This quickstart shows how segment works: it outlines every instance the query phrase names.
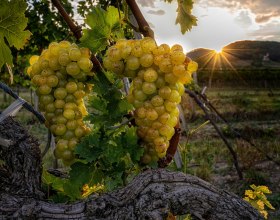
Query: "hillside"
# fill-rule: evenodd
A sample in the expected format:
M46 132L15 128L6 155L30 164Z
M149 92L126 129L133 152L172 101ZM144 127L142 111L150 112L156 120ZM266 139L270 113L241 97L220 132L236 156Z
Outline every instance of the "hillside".
M200 84L211 84L219 86L228 85L233 86L246 84L257 87L270 87L279 88L280 82L280 42L258 41L239 41L230 44L224 47L221 53L218 53L214 50L202 48L196 49L186 54L199 64L198 76L198 80Z
M237 69L245 67L273 67L280 68L280 42L268 41L249 41L239 41L235 42L223 47L222 53L217 54L214 50L207 49L203 48L196 49L187 53L188 56L199 63L200 68L209 68L213 69L230 68L232 66Z

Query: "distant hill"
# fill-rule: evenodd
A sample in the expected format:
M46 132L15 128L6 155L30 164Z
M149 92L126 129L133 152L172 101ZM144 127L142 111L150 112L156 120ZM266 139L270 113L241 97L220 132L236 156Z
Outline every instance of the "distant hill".
M202 48L196 49L187 53L189 57L197 62L199 66L198 73L198 81L200 85L217 86L223 86L228 85L232 86L249 85L256 87L270 87L279 88L280 84L280 42L264 41L249 41L240 41L232 43L224 47L221 53L218 53L214 50Z
M236 68L247 66L272 66L280 67L280 42L270 41L238 41L230 44L224 47L221 54L217 55L215 51L213 50L202 48L196 49L187 53L188 56L199 63L200 68L211 68L218 69L232 65ZM265 60L263 63L263 58Z

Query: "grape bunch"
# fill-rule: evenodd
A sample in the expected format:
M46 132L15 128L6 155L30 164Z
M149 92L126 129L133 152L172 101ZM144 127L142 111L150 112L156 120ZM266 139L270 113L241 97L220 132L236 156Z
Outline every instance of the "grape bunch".
M61 159L67 165L71 164L74 159L74 148L83 136L87 134L90 130L83 122L83 118L87 113L83 98L91 91L91 85L86 83L87 76L92 76L94 72L91 72L93 65L90 59L90 51L86 48L79 48L76 44L72 44L67 41L61 41L60 43L52 42L48 47L48 49L44 50L40 56L32 56L29 61L31 66L27 70L27 72L31 78L31 82L36 88L36 92L39 98L39 109L44 113L46 120L46 125L55 136L56 148L54 152L56 158Z
M197 63L188 59L183 52L183 48L179 44L174 45L170 48L167 44L162 44L157 46L155 41L151 38L146 37L140 40L120 40L114 45L109 48L103 60L104 67L108 70L114 72L120 76L132 77L132 84L127 99L135 108L135 122L138 127L137 130L138 135L144 142L145 153L142 158L142 162L146 164L164 157L169 146L169 141L174 134L174 127L178 122L179 114L179 110L177 106L181 101L181 97L184 92L184 84L190 83L192 79L191 75L197 68Z

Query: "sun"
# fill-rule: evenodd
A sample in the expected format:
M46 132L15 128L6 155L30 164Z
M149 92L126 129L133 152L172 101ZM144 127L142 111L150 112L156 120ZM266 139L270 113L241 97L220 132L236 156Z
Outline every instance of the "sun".
M223 50L221 47L220 49L216 49L214 50L216 54L220 54L224 51Z

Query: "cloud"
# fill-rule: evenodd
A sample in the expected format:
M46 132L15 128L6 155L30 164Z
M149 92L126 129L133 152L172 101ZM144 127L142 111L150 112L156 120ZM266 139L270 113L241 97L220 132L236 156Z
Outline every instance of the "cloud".
M248 34L250 36L256 39L257 40L265 40L276 41L280 41L280 30L279 32L280 21L274 21L270 22L265 25L260 25L258 30L253 31Z
M161 10L151 10L147 11L147 13L155 15L164 15L165 13L165 11L160 9Z
M280 18L280 4L279 0L229 0L225 1L219 0L197 0L197 4L202 6L203 7L210 7L208 6L216 7L220 7L227 8L231 10L235 10L240 9L250 10L256 16L255 21L258 23L262 23L270 21L273 18Z
M148 7L155 8L155 5L153 0L137 0L137 3L143 7Z
M241 27L246 28L250 27L252 24L252 20L251 18L248 10L244 10L246 11L240 11L239 15L235 18L235 22L239 24Z

